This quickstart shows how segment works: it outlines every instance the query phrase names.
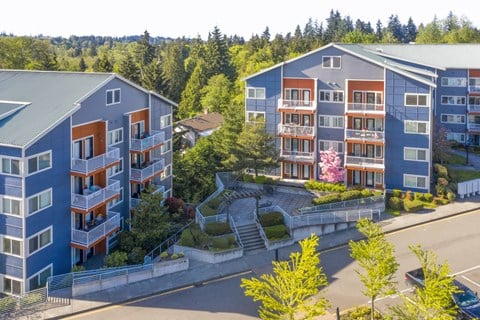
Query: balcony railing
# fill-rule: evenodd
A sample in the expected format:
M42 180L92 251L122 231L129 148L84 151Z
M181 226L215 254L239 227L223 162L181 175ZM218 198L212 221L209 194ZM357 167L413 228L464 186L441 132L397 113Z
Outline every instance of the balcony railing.
M385 113L385 111L384 104L380 104L360 103L348 103L347 106L347 112L354 113Z
M314 158L314 152L310 152L294 151L283 149L281 153L281 157L285 160L296 162L313 162Z
M467 128L469 131L473 131L478 132L480 131L480 124L474 123L467 123Z
M468 112L480 112L480 105L476 104L468 104L467 109L468 107Z
M312 111L316 110L316 101L293 100L292 100L280 99L278 101L278 109L297 110L305 110Z
M475 93L480 93L480 85L469 85L468 88L468 92Z
M384 142L384 132L380 131L362 130L360 130L346 129L346 139L356 140L376 142Z
M350 165L359 167L368 168L384 169L384 159L382 158L372 158L368 157L352 156L348 156L347 155L345 164L346 166Z
M314 127L310 126L289 125L285 124L279 124L278 127L278 133L279 135L283 135L299 137L313 137L314 135Z
M109 147L107 152L103 154L93 157L89 159L78 159L72 158L71 163L71 171L82 173L87 175L95 171L103 168L116 162L120 161L120 152L119 148Z
M135 151L142 152L152 148L160 146L161 144L165 142L165 133L162 131L157 131L153 130L148 134L144 134L144 137L140 139L131 139L131 141L130 150Z
M105 202L120 193L120 182L109 178L107 187L103 188L97 186L93 186L87 189L83 189L83 194L78 194L72 193L71 198L71 207L76 208L83 210L88 211L96 206Z
M139 195L135 196L137 197L131 197L130 200L130 209L132 209L138 206L141 200L141 196ZM160 185L155 185L156 189L151 193L153 194L160 193L164 193L165 191L165 187Z
M131 168L130 180L140 183L144 182L144 181L153 177L159 174L163 171L165 167L164 163L165 163L164 159L155 159L151 162L147 162L149 163L142 164L142 168Z
M92 226L84 230L80 230L72 229L72 233L71 238L72 243L78 244L85 247L89 247L99 240L105 237L110 233L116 229L120 227L120 214L118 213L109 211L107 214L107 218L103 221L95 220Z

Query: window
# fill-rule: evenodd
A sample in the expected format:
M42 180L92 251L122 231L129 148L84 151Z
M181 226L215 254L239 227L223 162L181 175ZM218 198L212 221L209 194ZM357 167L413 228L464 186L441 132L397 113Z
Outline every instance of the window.
M466 97L464 96L441 96L441 104L444 105L465 105L466 103Z
M441 122L444 123L463 124L465 123L465 115L446 114L441 114Z
M428 122L405 120L405 133L411 133L428 134L429 130L429 126Z
M425 176L421 176L405 174L403 175L404 181L404 187L411 188L427 189L427 178L429 178Z
M169 115L162 116L160 119L160 128L162 129L168 127L172 125L172 117L169 113Z
M123 128L119 128L111 131L108 131L107 138L107 142L108 146L110 146L123 142Z
M28 214L33 214L46 208L51 206L52 204L52 189L50 189L43 192L29 198L28 201Z
M442 77L441 80L441 84L442 86L455 87L466 87L466 82L467 84L466 78L458 77Z
M324 102L336 102L340 103L344 102L344 91L340 90L320 90L319 93L319 101Z
M404 150L404 160L421 161L428 161L427 156L428 152L427 149L413 148L409 148L405 147Z
M247 114L247 122L260 123L260 122L263 123L265 122L265 112L258 112L248 111Z
M465 134L463 133L448 132L447 135L447 140L453 140L461 143L465 143Z
M123 201L124 187L120 188L120 196L115 198L108 202L107 207L109 209L113 207L122 202L124 202Z
M37 155L27 159L28 167L28 174L32 174L38 172L51 168L51 151L49 151L42 154Z
M119 163L111 167L107 168L107 177L111 177L120 173L123 171L123 158L121 158Z
M22 255L21 251L22 243L20 240L13 239L4 237L2 240L2 253L8 254L11 255L20 256Z
M107 90L106 93L106 105L109 105L116 104L120 103L121 92L120 89L113 89L111 90Z
M170 139L166 141L165 142L163 145L162 144L160 150L161 154L164 154L170 151L171 151L172 147L171 148L172 142L171 144L171 139Z
M428 105L428 95L426 94L407 94L409 93L405 94L405 106L418 106L427 107Z
M6 214L19 215L21 215L21 200L3 197L2 202L2 212Z
M328 150L332 147L337 153L343 153L344 147L344 143L340 141L324 140L320 140L319 143L319 151L324 151Z
M480 104L480 97L478 96L469 96L469 105L479 106Z
M160 178L162 180L164 180L171 175L171 164L167 165L161 173Z
M261 88L249 87L247 89L247 98L252 99L265 99L265 88Z
M339 56L323 56L322 59L322 67L325 68L336 69L340 69L341 67L341 57Z
M2 173L7 174L16 175L20 175L20 160L16 159L8 158L2 158Z
M21 295L21 281L15 280L10 278L4 277L3 282L3 292L8 293L14 295Z
M45 286L47 282L48 277L52 276L52 265L49 265L41 271L36 274L30 278L29 278L28 282L29 284L29 290L34 290Z
M33 236L28 239L28 251L30 255L47 246L52 242L52 227L49 227L49 228Z
M319 127L341 128L345 127L344 126L344 117L340 116L332 116L320 115L319 118Z

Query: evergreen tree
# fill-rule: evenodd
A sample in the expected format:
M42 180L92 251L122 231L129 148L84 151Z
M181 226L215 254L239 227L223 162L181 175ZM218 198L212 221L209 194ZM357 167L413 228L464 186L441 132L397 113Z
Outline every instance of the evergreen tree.
M404 38L403 28L399 20L398 15L390 15L386 30L391 33L396 41L400 43L403 42Z
M425 44L440 43L442 40L442 30L437 18L435 16L433 21L432 22L427 24L426 26L421 28L419 27L418 33L416 38L416 42L421 44Z
M140 74L140 70L134 60L132 55L129 53L127 53L124 58L121 62L119 69L119 74L126 78L127 79L137 84L141 84Z
M101 57L96 59L93 67L95 72L112 72L113 70L113 65L110 61L106 52L104 53L103 53Z
M87 69L87 66L83 57L82 56L79 62L79 69L82 73L83 72Z
M194 116L199 113L202 112L200 100L201 100L201 89L207 84L206 73L204 72L205 66L205 62L200 59L197 64L193 72L186 85L185 89L182 93L182 96L178 106L178 118L183 119L188 118Z
M235 74L233 69L231 65L231 59L228 50L226 41L226 37L222 35L218 27L215 26L213 32L209 33L207 42L205 46L205 70L207 79L215 75L224 74L231 80L235 80Z
M383 38L383 28L382 24L380 20L377 20L376 27L375 36L376 34L377 41L381 41Z
M299 25L297 25L294 35L291 40L289 44L289 52L292 53L297 54L301 54L307 51L306 48L305 42L303 38L303 34L302 33Z
M407 24L404 28L404 42L406 43L415 42L415 41L417 34L417 28L413 21L411 17L408 20Z
M208 85L202 88L201 92L202 96L201 100L201 104L204 110L208 110L210 112L218 112L224 114L226 110L231 103L232 97L232 84L228 78L224 74L220 74L210 78L208 81Z
M163 57L162 62L163 77L164 77L166 84L166 90L165 95L170 99L177 102L180 101L182 91L185 87L187 81L185 67L185 59L187 55L187 51L185 47L184 42L180 40L176 40L166 46Z

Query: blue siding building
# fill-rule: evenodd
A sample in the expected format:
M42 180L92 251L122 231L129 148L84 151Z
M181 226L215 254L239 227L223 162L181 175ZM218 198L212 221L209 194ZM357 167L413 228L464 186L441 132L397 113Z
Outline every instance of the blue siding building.
M69 272L74 265L83 264L94 255L107 254L116 241L116 234L128 226L124 223L131 217L131 210L139 203L139 194L148 187L154 187L155 192L162 192L165 198L171 196L172 184L171 168L172 110L176 103L138 86L115 74L0 70L0 292L18 295L44 285L48 276Z
M431 188L433 135L436 128L443 127L448 131L448 139L480 147L480 60L474 57L480 56L480 45L365 45L332 43L301 56L278 64L245 78L246 84L246 122L251 123L264 122L268 132L274 134L282 157L281 167L272 173L284 178L300 180L321 179L320 154L332 148L340 155L345 173L345 183L349 186L356 185L383 190L394 189L429 192Z

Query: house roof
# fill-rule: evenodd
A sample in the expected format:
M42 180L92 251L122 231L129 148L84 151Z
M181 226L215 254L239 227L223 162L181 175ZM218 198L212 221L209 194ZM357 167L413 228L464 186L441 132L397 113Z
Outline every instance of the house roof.
M197 133L199 133L210 130L215 129L221 126L224 121L224 117L219 113L213 112L199 115L192 118L177 121L176 126L195 131Z
M10 70L0 70L0 145L23 147L27 146L53 127L70 116L80 107L80 103L87 98L99 88L112 79L116 77L147 93L154 94L174 105L176 104L161 96L136 85L125 79L113 73L94 73L72 72L40 71Z

